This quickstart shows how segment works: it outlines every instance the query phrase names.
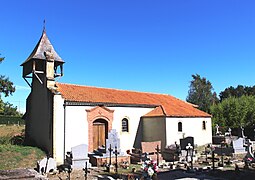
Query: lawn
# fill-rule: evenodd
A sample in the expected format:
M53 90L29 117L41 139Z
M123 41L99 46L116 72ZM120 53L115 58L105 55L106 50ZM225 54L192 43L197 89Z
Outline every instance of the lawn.
M21 134L24 130L24 126L0 126L0 170L6 170L20 168L35 168L36 166L37 161L43 159L41 158L45 157L45 153L41 150L35 147L26 146L20 145L12 145L9 140L14 136L18 134Z

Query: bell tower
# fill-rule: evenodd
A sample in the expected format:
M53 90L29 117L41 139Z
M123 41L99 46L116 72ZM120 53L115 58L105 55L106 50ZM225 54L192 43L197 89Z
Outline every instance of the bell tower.
M55 78L63 76L63 66L64 62L54 49L46 34L46 31L44 27L41 37L36 46L30 55L21 65L22 67L23 65L23 77L24 79L30 87L32 87L34 82L38 82L42 85L46 86L48 88L54 88L55 82Z

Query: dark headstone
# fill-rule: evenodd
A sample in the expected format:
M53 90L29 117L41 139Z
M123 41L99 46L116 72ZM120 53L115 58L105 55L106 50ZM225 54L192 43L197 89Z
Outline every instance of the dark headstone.
M214 149L215 154L220 155L224 155L228 156L232 155L233 152L234 154L234 151L232 147L223 147L221 150L221 147L215 147L215 151Z
M223 142L225 142L225 137L223 136L213 136L212 139L212 143L216 145L219 145Z
M190 144L190 145L194 147L194 137L189 137L191 136L184 138L185 139L180 139L180 142L181 150L186 150L186 145L187 147L189 142Z

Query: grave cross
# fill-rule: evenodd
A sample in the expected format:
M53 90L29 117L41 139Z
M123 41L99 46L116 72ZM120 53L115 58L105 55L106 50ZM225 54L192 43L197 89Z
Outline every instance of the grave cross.
M231 131L232 131L230 127L228 130L229 134L229 136L232 136Z
M244 133L244 129L241 125L240 129L241 127L241 134L242 138L245 138Z
M110 157L109 162L109 167L111 164L111 154L113 150L111 147L111 143L110 146L108 149L108 150L110 154L108 155L110 156L109 159Z
M116 168L116 174L118 174L118 155L119 153L117 149L117 146L115 146L114 154L115 154Z
M161 150L160 148L159 150L159 146L158 144L156 148L155 148L157 156L157 165L159 165L159 154Z
M215 127L216 129L216 135L219 135L220 134L219 129L219 125L217 123Z

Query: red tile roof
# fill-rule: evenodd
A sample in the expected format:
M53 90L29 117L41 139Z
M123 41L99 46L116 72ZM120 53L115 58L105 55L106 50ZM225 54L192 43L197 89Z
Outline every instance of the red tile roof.
M78 102L93 103L111 104L126 105L141 105L155 106L156 108L144 116L160 116L181 117L211 117L210 115L196 108L191 104L176 98L170 95L150 93L122 90L103 88L94 87L68 84L61 83L57 83L58 90L61 94L64 99L68 101Z

